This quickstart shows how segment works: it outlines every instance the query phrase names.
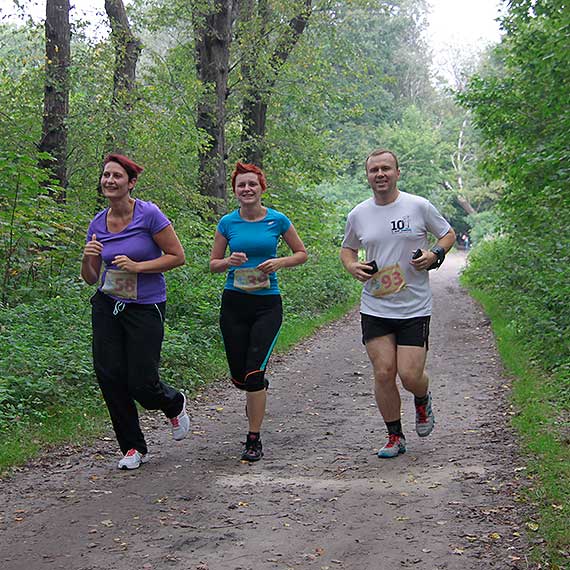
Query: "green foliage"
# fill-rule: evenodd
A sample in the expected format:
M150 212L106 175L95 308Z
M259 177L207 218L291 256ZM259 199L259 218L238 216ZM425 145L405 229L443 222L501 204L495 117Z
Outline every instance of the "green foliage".
M468 267L465 274L469 284L499 298L506 315L512 319L512 326L531 340L529 355L553 374L560 370L567 370L570 365L570 347L565 340L570 332L570 313L567 300L570 295L570 253L561 251L566 249L562 243L552 245L547 238L536 237L532 242L521 243L511 236L505 236L493 240L485 241L470 254ZM560 385L562 399L561 404L570 408L570 385Z
M470 215L468 218L470 228L470 236L472 244L476 245L485 239L495 238L501 234L501 219L495 210L486 210L482 212Z

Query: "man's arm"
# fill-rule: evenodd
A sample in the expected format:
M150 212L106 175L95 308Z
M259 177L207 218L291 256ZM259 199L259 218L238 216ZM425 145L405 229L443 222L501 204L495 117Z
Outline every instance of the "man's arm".
M358 261L358 251L346 247L342 247L340 253L340 258L342 263L346 270L358 280L362 282L365 282L371 278L371 274L365 271L370 270L369 266Z
M438 239L434 247L430 251L422 250L422 256L416 259L412 259L410 262L417 270L426 270L431 267L438 261L439 257L437 253L432 251L438 247L443 249L446 254L452 247L456 239L456 235L453 229L451 228L445 235Z

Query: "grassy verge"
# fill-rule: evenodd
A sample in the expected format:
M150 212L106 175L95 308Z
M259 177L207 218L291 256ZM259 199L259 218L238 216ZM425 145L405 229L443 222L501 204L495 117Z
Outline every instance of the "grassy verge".
M570 431L567 420L567 410L563 409L559 396L561 379L543 372L529 357L529 345L534 342L513 326L500 302L500 295L492 296L478 289L470 288L471 295L481 303L491 320L502 360L506 368L515 377L512 398L517 414L512 421L521 436L523 449L528 459L527 468L530 485L525 492L525 499L532 504L537 519L527 520L526 525L529 532L533 559L545 568L560 570L568 568L570 559Z
M40 423L30 424L23 420L13 424L3 435L0 445L0 475L4 474L12 467L21 465L38 454L42 450L54 445L59 445L72 442L76 444L92 442L95 438L110 430L107 412L101 398L94 400L82 401L80 405L55 406L51 408L45 420ZM341 317L356 304L357 295L344 303L332 306L329 310L312 318L307 317L285 320L276 348L276 352L284 352L292 348L296 343L312 334L320 327ZM219 370L219 361L224 358L222 354L212 354L212 374ZM208 381L213 381L216 377L210 377Z

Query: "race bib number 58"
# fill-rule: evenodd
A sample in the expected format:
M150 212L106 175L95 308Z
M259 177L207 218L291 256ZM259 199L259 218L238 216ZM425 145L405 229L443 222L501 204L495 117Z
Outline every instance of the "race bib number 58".
M137 274L119 270L107 270L105 277L105 281L102 288L102 292L119 298L135 300L137 299Z
M373 296L378 297L383 297L392 294L397 293L406 287L406 283L403 272L399 264L392 265L381 268L370 280L370 290Z

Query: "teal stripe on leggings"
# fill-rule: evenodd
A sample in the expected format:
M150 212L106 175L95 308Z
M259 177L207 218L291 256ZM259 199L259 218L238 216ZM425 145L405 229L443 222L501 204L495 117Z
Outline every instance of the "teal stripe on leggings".
M280 328L277 332L276 336L275 336L273 341L263 362L260 367L260 370L263 371L265 370L266 366L271 355L275 345L278 339L281 328L280 326Z

